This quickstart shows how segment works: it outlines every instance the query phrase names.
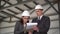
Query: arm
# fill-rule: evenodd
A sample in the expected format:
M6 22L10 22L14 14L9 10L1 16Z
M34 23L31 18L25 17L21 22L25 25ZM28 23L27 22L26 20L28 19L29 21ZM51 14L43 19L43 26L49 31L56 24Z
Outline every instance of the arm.
M28 31L28 34L32 34L32 29Z
M35 22L36 22L36 18L34 18L33 20L32 18L32 23Z
M19 28L22 28L20 26L20 22L16 22L15 29L14 30L14 34L19 34L23 31Z
M19 30L19 22L16 22L16 24L14 30L14 34L19 34L20 33Z
M50 27L50 18L48 16L45 20L44 24L41 26L39 25L38 27L40 32L48 32L48 31Z
M37 26L35 26L34 25L33 30L38 32L38 30L39 30ZM32 20L32 23L37 22L36 19L36 18Z

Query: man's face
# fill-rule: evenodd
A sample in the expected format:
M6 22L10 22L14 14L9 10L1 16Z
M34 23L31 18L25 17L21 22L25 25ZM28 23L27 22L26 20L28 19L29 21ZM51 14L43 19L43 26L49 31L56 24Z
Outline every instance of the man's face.
M41 16L43 12L43 10L37 9L36 12L37 16Z

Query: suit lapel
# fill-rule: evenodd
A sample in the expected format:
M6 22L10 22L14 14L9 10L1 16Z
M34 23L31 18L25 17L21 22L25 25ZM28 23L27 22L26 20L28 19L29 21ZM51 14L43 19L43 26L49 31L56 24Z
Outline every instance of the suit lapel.
M40 21L43 21L44 20L44 16L43 15Z

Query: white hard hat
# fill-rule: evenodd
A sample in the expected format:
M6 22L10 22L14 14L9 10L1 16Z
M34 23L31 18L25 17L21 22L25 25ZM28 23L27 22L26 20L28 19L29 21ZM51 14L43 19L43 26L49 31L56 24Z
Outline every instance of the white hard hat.
M42 9L44 8L40 5L36 5L35 9Z
M26 10L22 13L22 16L30 16L29 12Z

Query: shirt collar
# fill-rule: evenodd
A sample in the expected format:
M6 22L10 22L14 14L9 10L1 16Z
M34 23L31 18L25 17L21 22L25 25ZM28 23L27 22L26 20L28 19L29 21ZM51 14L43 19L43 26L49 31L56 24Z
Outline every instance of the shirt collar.
M37 16L40 17L41 20L43 16L42 14L41 16Z

